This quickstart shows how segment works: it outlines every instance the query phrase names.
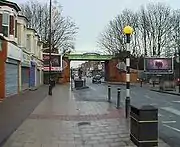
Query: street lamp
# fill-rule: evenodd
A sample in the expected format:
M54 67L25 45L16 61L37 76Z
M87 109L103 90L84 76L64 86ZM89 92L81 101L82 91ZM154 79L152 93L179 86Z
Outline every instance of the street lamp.
M52 95L52 90L51 75L51 38L52 40L51 34L52 36L51 32L52 18L52 14L51 16L52 12L52 1L50 0L49 11L49 28L50 26L49 31L49 89L48 94L51 95Z
M125 110L126 114L126 119L129 115L130 99L130 36L132 35L133 31L134 31L132 27L128 26L126 26L125 28L124 26L123 32L126 36L126 42L127 50L126 65L126 95L125 106L126 112Z
M178 64L178 90L179 88L178 92L180 93L180 49L178 45L178 57L176 54L176 61Z
M178 91L180 94L180 43L176 36L173 36L173 38L174 38L176 43L178 46L178 56L177 58L176 56L176 61L178 64ZM175 55L177 56L177 54Z

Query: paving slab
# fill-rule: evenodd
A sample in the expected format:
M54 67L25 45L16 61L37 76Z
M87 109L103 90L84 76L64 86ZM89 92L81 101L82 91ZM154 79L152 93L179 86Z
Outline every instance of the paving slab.
M136 147L130 140L129 133L129 120L124 119L124 113L123 109L117 109L110 104L106 102L89 102L77 101L70 89L68 85L59 85L54 88L53 92L53 96L47 96L36 108L32 113L22 124L10 137L6 142L3 147L68 147ZM159 147L169 147L161 139L159 143Z
M26 91L18 95L15 95L7 98L0 103L0 146L2 146L2 145L6 140L21 124L32 112L36 107L46 96L48 87L46 86L41 86L40 88L35 91ZM20 146L21 143L17 143L12 146Z

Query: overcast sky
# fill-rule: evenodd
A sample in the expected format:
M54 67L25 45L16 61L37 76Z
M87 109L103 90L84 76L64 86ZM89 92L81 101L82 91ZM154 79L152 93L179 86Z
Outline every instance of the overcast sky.
M79 28L79 31L77 35L76 44L76 50L79 51L89 51L93 52L93 51L97 50L97 39L100 32L103 31L104 27L108 24L108 22L116 16L125 8L129 8L135 10L139 8L139 6L144 5L150 2L164 2L168 4L175 9L179 7L180 9L180 1L178 0L57 0L63 7L63 11L64 15L72 17L76 23ZM27 0L13 0L14 2L21 3L25 2ZM38 0L44 2L50 2L47 0Z

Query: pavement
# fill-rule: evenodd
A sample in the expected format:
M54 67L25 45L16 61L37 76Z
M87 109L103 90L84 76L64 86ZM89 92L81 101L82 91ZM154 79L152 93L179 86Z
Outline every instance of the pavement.
M15 95L8 98L7 98L0 103L0 146L2 146L2 145L7 139L22 123L32 112L41 101L45 98L47 91L47 86L43 86L38 89L39 90L33 91L27 91L19 95Z
M86 91L92 91L92 84L90 89L77 90L71 91L70 85L57 85L53 90L53 96L45 96L45 97L28 117L22 123L12 135L8 139L4 144L3 147L136 147L130 140L129 135L129 120L124 118L124 108L116 109L113 104L108 103L105 101L96 101L95 99L90 101L86 101L87 97L84 99L79 97L83 95L77 94ZM170 147L160 139L159 142L159 147ZM94 85L94 88L100 87L101 88L105 86L100 85ZM94 97L95 93L90 96ZM96 100L98 97L98 92L97 94ZM44 92L48 92L45 89Z
M173 90L163 91L159 89L159 85L154 86L156 87L149 86L152 91L156 91L157 92L169 94L173 95L177 95L180 96L179 89L179 88L177 85L176 88Z
M130 87L131 99L131 104L136 106L151 105L157 107L159 112L158 111L159 131L159 137L168 144L173 147L179 147L180 145L180 98L178 95L174 95L152 91L150 89L149 85L143 85L143 87L140 87L140 83ZM90 78L88 82L89 89L87 90L78 91L74 91L75 95L79 96L78 100L81 101L87 101L106 102L107 100L107 91L108 85L111 85L111 97L112 105L116 106L117 94L117 89L121 87L121 108L124 108L126 93L126 86L124 85L105 84L92 84Z

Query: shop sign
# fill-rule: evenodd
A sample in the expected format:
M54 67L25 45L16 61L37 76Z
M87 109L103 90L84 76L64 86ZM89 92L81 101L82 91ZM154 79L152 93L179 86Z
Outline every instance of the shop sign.
M22 64L29 65L30 65L31 58L29 54L24 52L22 52Z
M60 71L61 70L60 65L61 61L60 56L59 54L55 55L51 55L51 71ZM43 70L45 71L49 71L49 61L50 57L49 59L49 54L43 54L43 67L44 65Z
M9 42L8 41L7 55L7 57L13 59L21 61L22 59L22 58L21 55L22 57L21 53L22 55L22 50L20 48L13 44Z

